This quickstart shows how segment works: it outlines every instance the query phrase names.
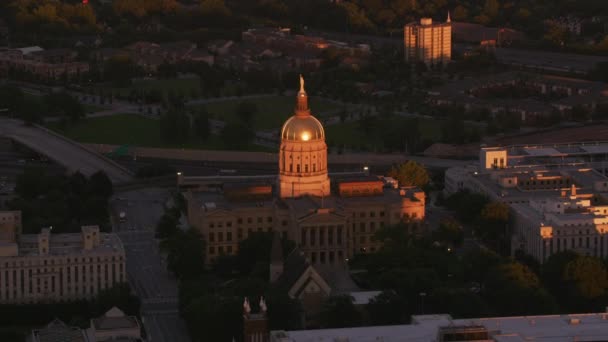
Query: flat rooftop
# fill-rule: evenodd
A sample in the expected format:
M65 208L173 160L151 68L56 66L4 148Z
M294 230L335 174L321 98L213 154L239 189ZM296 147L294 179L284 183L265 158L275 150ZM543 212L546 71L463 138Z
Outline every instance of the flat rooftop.
M124 250L122 243L117 235L109 233L100 233L100 240L99 245L89 250L83 250L82 233L68 233L64 234L50 234L49 255L54 255L58 256L63 255L86 254L109 253ZM32 256L39 255L38 246L38 234L22 234L19 240L19 256Z
M530 341L563 342L576 340L581 341L608 341L608 314L603 313L533 316L505 317L469 319L453 319L448 315L438 315L416 316L412 317L413 324L405 325L363 327L355 328L331 329L292 331L271 331L271 341L308 342L332 342L337 341L360 342L373 342L377 341L390 342L427 342L436 340L439 329L443 327L484 327L489 331L492 338L497 342L516 341Z

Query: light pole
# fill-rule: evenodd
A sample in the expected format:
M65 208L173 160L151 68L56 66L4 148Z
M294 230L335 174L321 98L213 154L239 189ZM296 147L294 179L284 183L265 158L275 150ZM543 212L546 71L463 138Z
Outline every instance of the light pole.
M421 313L423 316L424 312L424 299L426 295L426 293L424 292L420 292L419 295L421 299Z

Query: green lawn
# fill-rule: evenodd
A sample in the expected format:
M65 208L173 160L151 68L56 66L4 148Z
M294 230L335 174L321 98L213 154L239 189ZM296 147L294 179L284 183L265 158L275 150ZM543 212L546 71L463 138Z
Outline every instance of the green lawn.
M110 88L114 93L118 93L124 96L128 96L133 89L142 90L158 90L164 93L171 91L182 94L189 97L193 89L199 94L201 90L199 77L191 77L193 78L173 79L145 80L135 80L131 86L122 88Z
M59 123L54 122L48 124L48 128L56 131L74 140L85 143L92 143L122 145L126 144L134 146L203 149L224 150L226 148L219 136L212 135L207 141L189 141L188 143L175 145L165 143L160 137L160 121L150 119L134 114L120 114L116 115L86 119L74 124L62 128ZM253 144L247 149L253 151L269 151L269 149Z
M84 107L86 113L94 113L102 111L106 109L106 107L99 106L97 105L85 104Z
M327 140L331 144L337 146L344 145L352 147L361 147L364 145L368 147L382 146L384 137L382 133L378 131L381 127L377 127L371 136L367 136L360 130L358 122L348 122L325 127ZM432 119L418 119L418 128L420 132L422 140L440 141L441 137L441 121ZM398 118L393 118L392 121L408 121L412 119ZM380 117L378 120L382 120Z
M296 98L293 96L274 96L251 99L240 99L211 103L204 105L208 111L215 119L231 122L237 121L238 119L235 114L236 107L240 102L245 101L253 103L257 106L258 111L254 118L254 127L257 129L279 129L289 116L293 116ZM322 117L324 112L336 110L342 107L338 104L319 98L311 97L309 100L309 106L313 115Z

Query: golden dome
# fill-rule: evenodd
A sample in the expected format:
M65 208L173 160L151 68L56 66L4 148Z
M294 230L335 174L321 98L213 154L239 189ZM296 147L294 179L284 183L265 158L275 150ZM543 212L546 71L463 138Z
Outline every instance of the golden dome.
M306 141L325 140L323 125L312 115L302 116L294 115L286 121L282 128L281 137L284 140L305 142Z
M288 119L283 126L281 133L282 140L291 141L298 141L303 142L310 141L323 140L325 139L323 126L315 117L311 115L308 106L308 99L307 94L304 88L304 79L300 75L300 89L297 95L296 107L294 116Z

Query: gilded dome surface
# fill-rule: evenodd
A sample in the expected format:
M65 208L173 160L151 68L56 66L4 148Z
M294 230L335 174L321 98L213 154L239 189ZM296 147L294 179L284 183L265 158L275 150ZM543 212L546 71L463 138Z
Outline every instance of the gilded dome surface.
M308 141L321 140L325 139L323 126L314 116L310 115L302 116L294 115L286 121L283 126L281 136L283 140L295 141L299 141L303 142Z

